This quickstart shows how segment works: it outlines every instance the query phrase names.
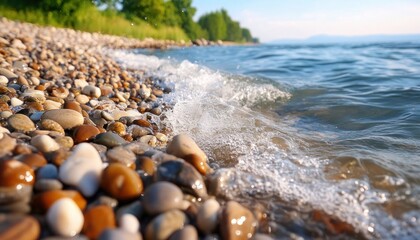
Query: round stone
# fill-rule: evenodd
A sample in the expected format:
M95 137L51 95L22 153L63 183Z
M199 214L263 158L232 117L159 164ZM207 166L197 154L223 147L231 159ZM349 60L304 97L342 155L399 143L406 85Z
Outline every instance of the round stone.
M100 133L100 132L98 128L92 125L82 125L74 128L73 135L73 139L75 143L76 144L88 141L92 139L97 135Z
M11 137L6 133L0 133L0 157L4 156L5 155L10 154L15 147L16 145L16 139Z
M176 231L183 228L185 224L186 224L188 220L185 214L178 210L172 210L161 214L156 217L147 225L145 235L146 233L146 239L167 239Z
M76 111L80 113L82 112L82 108L81 108L79 103L75 101L66 101L64 104L63 108L66 109L71 109Z
M40 168L47 164L47 162L44 156L40 154L31 153L29 154L25 154L18 157L18 160L24 163L29 166L33 169L35 170Z
M38 239L41 231L40 225L38 221L34 217L30 216L12 215L0 214L0 239L7 240L21 240L34 239Z
M94 140L95 143L104 145L110 148L113 147L122 145L126 143L126 141L117 134L116 134L112 132L104 132L106 133L101 133L96 136Z
M119 219L118 224L120 228L126 231L131 233L135 233L139 232L140 228L140 224L138 220L134 215L126 213L127 214L123 214Z
M119 163L111 163L108 167L103 170L101 181L101 188L111 196L119 200L129 200L137 198L140 196L143 190L143 184L140 178L137 173L133 170Z
M52 191L48 191L41 193L38 194L33 197L33 204L36 210L37 210L43 213L47 211L55 202L61 199L66 198L73 200L80 210L84 210L86 206L87 202L79 192L74 190L50 190Z
M14 114L8 118L8 123L10 127L16 131L23 132L28 132L36 130L35 125L30 118L25 115L21 114Z
M169 240L199 240L197 231L195 227L191 225L188 225L183 228L174 232L170 237Z
M166 211L174 209L181 209L183 204L183 194L181 190L175 185L169 182L162 181L155 183L148 187L144 193L143 203L145 208L146 212L151 215L159 214Z
M128 167L134 167L135 169L135 165L136 155L130 150L121 146L117 146L119 147L115 147L112 149L107 151L106 155L110 163L120 163Z
M84 223L83 227L82 232L85 235L90 239L97 239L100 235L105 229L112 229L116 227L114 213L112 208L108 206L104 205L100 205L91 208L84 212Z
M46 220L51 230L55 233L61 236L68 237L72 237L78 234L82 229L84 221L83 215L79 208L74 201L68 198L62 198L64 199L57 200L49 209L46 215Z
M209 199L199 208L196 221L197 221L197 225L198 229L202 231L203 233L208 234L213 233L216 228L218 221L218 213L220 208L220 204L214 199Z
M39 125L41 130L47 130L54 131L59 133L64 134L64 130L62 126L58 123L50 119L44 119L40 121Z
M56 109L54 110L50 110L46 112L42 115L41 119L49 119L54 121L61 125L64 129L70 129L77 126L82 125L84 121L82 114L74 110L70 109Z
M13 98L9 101L11 101L11 105L14 107L19 106L23 104L23 100L22 102L21 100L17 98Z
M33 137L31 140L31 145L32 145L42 152L50 152L57 151L60 147L58 143L48 135L40 135Z
M57 179L58 177L58 170L56 166L52 164L46 164L46 165L42 167L37 170L37 175L36 175L38 180L43 179ZM36 155L38 155L37 153Z
M102 170L102 161L100 156L97 150L93 146L88 143L79 143L75 148L71 156L60 166L59 173L59 177L61 181L69 185L77 187L81 191L84 196L88 197L93 196L96 192L99 186L100 177Z
M103 233L99 236L99 240L119 240L123 239L136 240L142 240L142 238L140 234L138 233L133 233L126 231L122 229L106 229L106 230L102 232Z
M86 85L88 86L83 87L82 92L84 94L91 97L95 98L99 98L101 96L101 92L100 88L90 85Z
M220 232L223 239L230 239L235 240L244 239L248 239L252 237L255 231L256 225L256 221L254 216L251 211L244 207L240 204L234 201L229 201L226 205L222 213L220 225Z
M156 166L154 161L151 158L147 157L143 157L145 156L138 158L138 160L136 163L136 170L141 170L148 174L148 175L152 176L156 170Z
M59 181L55 179L37 179L37 180L34 185L34 189L39 192L44 192L58 190L62 190L63 188L63 184Z
M35 175L33 169L27 165L17 160L4 160L0 162L0 187L15 187L20 184L33 185L35 181Z
M126 132L126 127L123 123L119 122L115 122L111 123L108 127L107 130L110 131L114 132L121 136L122 134L123 136Z

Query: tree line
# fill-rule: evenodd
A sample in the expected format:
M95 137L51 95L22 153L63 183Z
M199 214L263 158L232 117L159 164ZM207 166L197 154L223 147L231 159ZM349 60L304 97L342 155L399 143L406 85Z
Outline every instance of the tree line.
M2 0L2 2L17 8L33 8L41 10L48 14L60 15L60 20L67 26L73 26L72 22L83 16L80 16L83 9L95 7L103 12L110 14L120 14L129 20L137 21L139 19L149 24L158 29L167 26L177 27L181 28L190 39L193 40L202 38L214 41L218 40L240 42L254 42L259 40L253 38L249 30L241 27L239 22L233 20L228 14L226 10L222 10L206 14L200 17L197 23L193 18L196 13L196 8L192 6L192 0L95 0L91 1L87 0Z

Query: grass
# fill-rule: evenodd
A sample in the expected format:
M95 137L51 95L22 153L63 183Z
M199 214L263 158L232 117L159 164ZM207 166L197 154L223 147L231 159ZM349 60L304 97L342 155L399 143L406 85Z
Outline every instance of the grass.
M99 11L94 7L84 9L71 16L58 16L57 14L50 12L45 12L34 9L23 9L19 10L6 6L0 5L0 16L15 20L33 23L45 26L64 27L72 28L78 30L90 32L97 32L105 34L115 35L139 39L149 38L175 40L176 41L185 40L189 39L182 29L178 27L163 26L156 28L146 22L136 18L129 20L123 16L114 12L107 12Z

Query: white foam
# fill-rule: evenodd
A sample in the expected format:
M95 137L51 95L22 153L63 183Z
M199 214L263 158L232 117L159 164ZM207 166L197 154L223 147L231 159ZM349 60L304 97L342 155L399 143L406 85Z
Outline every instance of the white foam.
M332 181L325 178L324 168L328 160L305 156L305 137L293 128L293 118L283 119L272 119L252 110L253 106L263 103L287 101L291 96L288 92L270 83L259 84L249 80L235 78L186 61L178 63L153 57L121 51L112 52L113 57L128 67L144 69L152 75L163 79L176 89L164 99L175 104L172 110L166 113L167 119L175 134L186 133L192 136L205 151L213 161L220 165L229 165L229 161L237 162L232 178L236 180L225 188L234 198L244 194L256 194L266 198L273 194L285 200L296 201L324 211L343 220L352 225L361 233L368 236L374 231L384 238L389 230L384 226L388 224L393 225L397 235L402 232L400 223L378 210L372 211L372 205L383 203L388 198L387 194L371 190L369 183L359 180Z

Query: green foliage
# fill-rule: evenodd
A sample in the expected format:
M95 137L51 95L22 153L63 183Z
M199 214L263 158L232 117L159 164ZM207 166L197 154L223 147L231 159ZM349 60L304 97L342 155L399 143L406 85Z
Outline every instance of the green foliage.
M138 38L148 37L181 40L204 38L211 40L220 40L240 42L249 42L257 40L253 38L249 30L241 28L239 22L232 20L225 9L204 15L200 19L198 23L193 20L196 10L192 5L192 0L76 0L0 0L0 16L36 23L61 27L70 27L80 30L112 34Z
M209 13L204 15L200 18L198 22L200 26L208 32L208 36L209 40L215 41L220 40L238 42L252 42L252 36L249 30L241 28L239 22L232 20L228 14L226 10L222 9L222 10Z

